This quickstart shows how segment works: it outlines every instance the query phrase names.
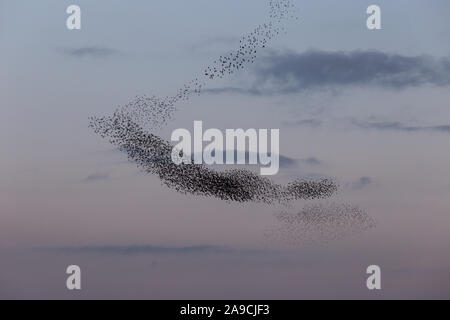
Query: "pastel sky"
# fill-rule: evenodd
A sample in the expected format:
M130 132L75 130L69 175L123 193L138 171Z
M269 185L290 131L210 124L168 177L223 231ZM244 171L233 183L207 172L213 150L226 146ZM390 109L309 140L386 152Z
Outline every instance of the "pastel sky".
M213 199L183 195L164 187L156 177L142 173L118 151L88 128L89 116L110 114L137 95L169 96L218 57L239 45L239 38L266 19L268 9L265 0L164 0L126 2L115 0L44 0L40 1L0 0L0 246L0 298L215 298L224 299L369 298L450 298L450 106L450 19L449 0L295 1L299 18L286 23L287 34L278 36L260 55L253 66L226 79L209 83L204 94L179 104L175 120L157 134L168 140L175 128L192 128L194 120L202 120L208 128L280 128L280 151L286 160L275 180L284 183L294 178L326 176L338 180L341 191L329 201L359 205L378 223L374 229L328 243L287 245L269 240L264 235L278 224L273 214L286 208L256 204L232 204ZM74 294L65 289L65 268L70 264L80 264L86 277L83 292ZM383 274L383 290L370 293L366 287L366 267L373 264L381 266ZM69 32L66 27L66 7L74 3L82 8L82 30ZM376 2L382 9L382 30L369 31L366 26L366 8ZM307 202L298 201L288 210L299 211Z

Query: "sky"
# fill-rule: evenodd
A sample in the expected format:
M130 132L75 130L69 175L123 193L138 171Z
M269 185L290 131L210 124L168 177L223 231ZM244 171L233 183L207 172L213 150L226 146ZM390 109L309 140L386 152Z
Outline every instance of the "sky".
M280 128L280 152L287 160L274 180L281 183L304 177L333 177L340 185L338 195L322 203L353 204L365 210L376 223L376 228L325 242L317 229L310 232L316 243L306 243L304 236L282 228L290 243L266 236L281 226L275 213L286 210L297 212L314 201L298 201L287 207L229 203L215 199L181 194L162 185L157 177L143 173L120 152L89 128L89 117L108 115L138 95L169 96L218 57L239 45L239 38L267 19L267 2L258 0L132 1L43 1L0 0L0 145L2 149L0 167L0 298L76 298L221 299L380 298L450 298L450 206L449 193L450 81L449 2L445 0L351 1L295 1L299 19L286 22L286 31L261 51L254 65L227 78L208 83L202 95L180 103L175 119L157 133L168 141L174 128L192 128L194 120L202 120L206 128ZM83 291L70 293L65 287L65 267L76 263L83 269ZM376 292L366 290L366 267L375 264L381 266L383 290ZM369 31L366 26L366 8L376 2L382 9L382 30ZM82 9L82 30L66 30L66 8L75 3Z

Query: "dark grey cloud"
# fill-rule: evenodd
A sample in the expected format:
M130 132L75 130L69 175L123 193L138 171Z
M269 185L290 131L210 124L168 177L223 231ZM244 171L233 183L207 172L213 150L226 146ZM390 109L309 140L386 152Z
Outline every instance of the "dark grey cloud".
M373 184L374 183L372 178L364 176L365 177L361 177L356 181L349 183L346 184L346 188L354 190L360 190L365 188Z
M110 174L108 173L94 173L89 175L82 181L85 182L91 182L102 181L110 179Z
M297 166L298 164L298 160L294 159L281 155L280 156L280 168L292 168Z
M372 85L391 88L402 88L426 84L439 85L450 85L450 58L436 58L429 56L406 56L375 51L328 52L324 51L309 51L302 53L273 53L266 57L256 70L257 80L261 85L270 83L281 92L296 92L311 88L356 85Z
M298 162L298 161L292 158L286 156L280 155L279 158L279 162L280 168L289 168L297 166Z
M63 50L62 52L67 55L72 57L79 58L89 57L96 58L104 58L117 54L118 52L117 50L106 47L96 46L88 46L84 47L76 48L71 48Z
M194 253L206 254L213 253L213 254L234 252L234 249L219 246L201 245L197 246L175 247L156 246L144 245L132 245L128 246L95 246L73 247L45 248L45 250L59 251L67 253L100 253L105 254L126 255L149 254L196 254Z
M289 52L273 52L262 58L253 71L254 81L247 87L229 87L210 89L206 91L214 94L227 93L236 93L258 95L267 94L296 93L311 89L336 89L351 86L374 86L384 88L397 89L427 85L445 86L450 84L450 57L440 58L425 55L417 56L408 56L377 51L353 51L345 52L341 51L335 52L312 50L301 53Z
M308 165L315 166L322 165L322 161L314 157L310 157L310 158L301 159L301 162Z

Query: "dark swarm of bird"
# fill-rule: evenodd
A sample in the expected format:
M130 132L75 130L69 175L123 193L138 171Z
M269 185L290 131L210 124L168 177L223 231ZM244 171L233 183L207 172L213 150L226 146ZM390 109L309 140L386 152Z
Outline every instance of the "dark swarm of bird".
M203 165L185 164L177 165L173 163L171 156L173 147L170 143L151 133L144 130L145 126L152 128L164 126L172 117L176 110L175 106L177 102L188 99L192 93L200 94L205 82L230 75L255 61L259 49L265 48L269 41L284 30L282 24L284 20L294 18L294 6L290 0L270 1L269 22L261 24L248 34L243 36L238 49L226 56L222 56L204 71L204 82L198 78L187 83L174 95L161 99L156 97L140 96L136 97L129 103L119 108L112 116L91 118L90 126L99 134L121 150L126 153L129 159L147 172L158 176L165 185L180 192L196 195L210 196L228 201L247 202L251 201L269 203L311 199L326 198L332 196L337 190L337 185L327 178L317 181L296 180L285 186L278 185L266 178L259 176L248 170L238 169L221 172L210 169Z
M259 202L267 204L286 204L290 201L324 199L332 197L338 190L337 183L330 179L306 180L295 180L286 185L279 185L269 179L258 175L249 170L241 169L218 171L201 164L175 164L172 159L173 145L149 131L161 128L173 119L177 103L189 99L191 95L200 95L208 82L229 76L255 62L259 51L267 47L271 40L285 31L283 23L290 19L298 19L295 14L296 10L291 0L269 0L269 12L268 21L259 25L251 32L241 37L238 49L219 57L198 76L181 87L174 95L161 98L154 96L138 96L128 103L118 108L112 116L94 117L90 118L90 127L127 155L128 159L146 172L157 176L168 187L184 194L211 197L230 202ZM319 204L307 206L298 214L283 212L276 216L281 226L268 232L268 238L290 244L298 245L306 242L325 241L333 240L374 227L374 221L359 207L349 205Z

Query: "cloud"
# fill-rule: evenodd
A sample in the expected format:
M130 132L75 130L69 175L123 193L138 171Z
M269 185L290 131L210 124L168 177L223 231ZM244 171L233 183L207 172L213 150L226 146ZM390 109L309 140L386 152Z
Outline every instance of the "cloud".
M255 95L263 95L263 92L259 90L256 88L249 88L229 87L223 87L221 88L211 88L203 89L202 92L208 94L220 94L231 93L236 94Z
M102 181L110 179L110 174L108 173L95 173L86 177L83 181L86 182L91 182Z
M279 157L279 164L280 168L292 168L296 167L300 164L303 164L311 166L317 166L323 164L320 160L314 157L312 157L301 159L296 159L280 154ZM151 157L150 159L155 162L160 162L165 160L163 158ZM247 163L250 157L250 152L245 151L245 156ZM223 151L223 163L226 163L226 151ZM116 150L121 150L125 152L132 150L129 148L123 148L121 149L113 149ZM238 151L234 151L234 159L236 163L237 157ZM194 161L194 155L191 156L192 161ZM213 150L212 154L214 155L215 153Z
M387 131L408 132L427 132L446 133L450 134L450 124L425 126L426 125L413 125L407 124L397 121L376 121L366 120L348 119L344 119L345 124L356 127L360 129L369 130ZM295 126L302 126L319 127L324 125L324 121L317 119L308 119L304 120L285 122L286 125ZM343 119L334 119L338 121Z
M60 251L74 253L96 253L111 254L126 255L149 254L188 254L199 253L203 254L214 253L229 253L236 250L218 246L201 245L197 246L175 247L154 246L142 245L143 246L135 245L131 246L96 246L74 247L69 247L51 248L50 250Z
M289 168L296 167L300 161L301 161L306 163L308 159L298 160L279 154L279 162L280 168ZM250 153L249 151L242 151L245 155L246 163L248 163L249 162L250 154L254 155L254 153ZM226 163L226 155L228 151L220 151L220 150L217 152L222 152L223 156L222 159L223 163ZM238 154L241 151L234 150L234 161L236 164ZM212 151L212 155L214 156L216 151ZM192 162L194 159L194 155L191 156ZM255 155L259 158L258 154ZM271 155L270 152L269 155Z
M321 163L323 162L318 159L314 157L310 157L310 158L301 159L300 161L305 164L313 166L317 166L323 164Z
M206 91L214 94L227 93L236 93L256 95L266 95L288 93L295 93L318 88L337 89L350 86L374 86L383 88L396 89L426 85L446 86L450 84L450 57L444 58L437 58L425 55L417 56L407 56L376 51L326 51L312 50L301 53L289 52L273 52L262 58L253 71L254 78L252 83L247 87L229 87L210 89Z
M375 51L328 52L324 51L309 51L300 54L294 53L272 54L264 59L260 67L256 72L258 79L261 83L273 82L278 89L285 92L295 92L310 88L328 86L371 85L393 88L401 88L426 84L443 85L450 85L450 58L437 59L430 56L416 56L410 57L397 54L391 54Z
M280 155L279 156L279 162L280 168L289 168L296 167L298 163L298 161L297 160L286 156Z
M306 126L317 127L321 125L322 125L323 121L318 119L301 119L303 120L289 121L284 121L283 124L289 126Z
M385 131L390 131L413 132L431 132L450 133L450 125L423 126L406 125L400 122L379 121L373 122L369 121L365 122L354 120L352 120L352 124L360 128L365 129L369 129Z
M63 50L63 53L69 56L79 58L89 57L94 58L104 58L117 54L118 52L117 50L106 47L94 46L85 46L87 47L73 48Z
M369 177L363 176L365 177L361 177L356 181L349 183L346 184L346 188L354 190L361 190L373 184L373 179Z

